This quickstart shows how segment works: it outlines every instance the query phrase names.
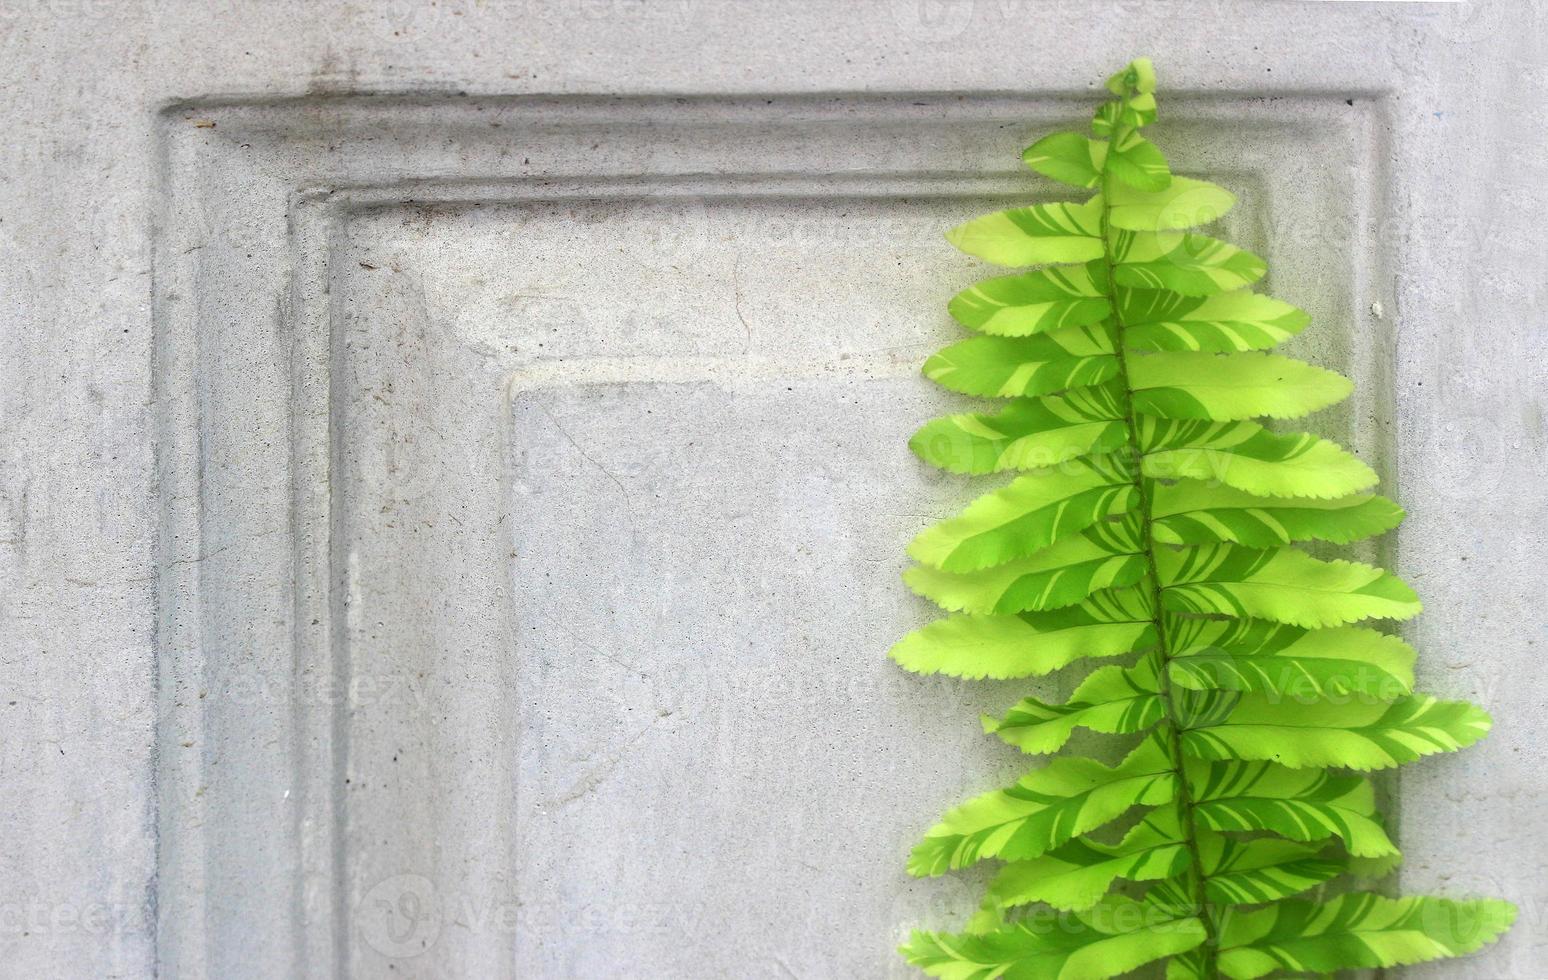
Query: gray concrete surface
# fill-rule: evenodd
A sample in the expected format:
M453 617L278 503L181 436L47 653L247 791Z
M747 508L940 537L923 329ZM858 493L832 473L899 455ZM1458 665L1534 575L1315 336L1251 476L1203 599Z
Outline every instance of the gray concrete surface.
M912 883L901 872L907 847L946 804L1007 778L1022 762L978 736L976 716L1022 689L921 683L888 667L885 647L930 613L896 582L908 537L975 491L915 465L903 444L915 425L956 402L916 379L915 364L953 334L943 301L979 272L938 238L960 216L1047 190L1014 167L1026 138L1084 113L1099 79L1137 53L1156 59L1169 112L1155 135L1179 164L1241 191L1230 233L1270 258L1273 290L1317 317L1299 350L1356 376L1357 399L1319 420L1380 470L1411 517L1381 554L1422 591L1428 612L1409 627L1430 690L1484 701L1498 720L1486 744L1392 780L1407 890L1508 896L1524 913L1509 939L1480 957L1404 975L1520 979L1545 973L1542 733L1543 368L1544 16L1538 4L1184 3L907 0L853 4L626 0L342 3L0 0L0 318L5 340L0 485L0 976L906 977L890 950L909 924L954 922L974 901L972 880Z

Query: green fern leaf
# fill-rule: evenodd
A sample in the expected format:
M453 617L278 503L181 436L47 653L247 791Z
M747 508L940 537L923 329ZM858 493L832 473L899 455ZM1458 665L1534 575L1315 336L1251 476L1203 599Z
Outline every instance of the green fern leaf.
M1336 444L1305 433L1274 433L1253 422L1214 422L1195 420L1165 420L1141 415L1138 420L1139 441L1145 453L1143 465L1145 475L1164 480L1190 479L1220 484L1258 496L1328 499L1353 494L1373 486L1378 478L1371 469Z
M1205 894L1208 901L1218 906L1267 903L1301 894L1338 876L1348 870L1348 859L1334 854L1324 844L1307 844L1273 838L1242 839L1204 830L1197 838L1205 880Z
M1135 96L1152 95L1148 102L1138 103L1152 107L1156 104L1152 94L1156 91L1157 80L1153 64L1149 58L1142 57L1135 59L1107 78L1104 82L1105 89L1114 95L1122 98L1127 103L1135 103ZM1137 126L1144 123L1133 123Z
M1456 751L1477 741L1488 732L1492 722L1485 712L1466 702L1446 702L1423 696L1407 696L1391 703L1363 703L1340 698L1337 702L1275 699L1256 695L1241 698L1228 715L1216 723L1182 732L1182 746L1192 756L1213 760L1235 759L1272 760L1288 767L1335 766L1359 770L1390 768L1436 753Z
M1165 289L1187 296L1206 296L1242 288L1260 280L1267 267L1259 256L1206 236L1192 233L1115 230L1111 233L1115 283L1134 288Z
M1420 603L1411 589L1393 575L1368 565L1340 560L1323 562L1293 548L1260 551L1228 545L1218 545L1159 552L1154 558L1163 590L1163 609L1182 612L1254 617L1310 628L1341 625L1369 618L1406 619L1420 612Z
M968 221L947 233L948 240L963 252L1001 266L1023 266L1048 263L1077 263L1102 258L1104 251L1101 239L1102 203L1099 195L1083 204L1052 203L1007 210Z
M1253 980L1275 971L1330 973L1338 970L1408 965L1470 953L1495 940L1515 920L1516 908L1509 903L1493 900L1457 901L1425 897L1390 898L1368 893L1347 893L1324 902L1286 901L1260 911L1231 913L1223 928L1220 970L1234 980Z
M1001 718L983 717L984 730L1029 753L1050 753L1063 746L1077 727L1110 734L1131 734L1148 729L1167 716L1154 657L1145 656L1133 668L1105 667L1091 673L1064 704L1051 704L1032 698L1021 700Z
M995 857L1010 861L1034 858L1110 822L1136 806L1156 806L1172 802L1179 780L1167 748L1155 738L1146 739L1115 768L1085 758L1059 758L1007 788L979 796L950 811L915 847L908 862L910 875L933 876Z
M1231 421L1260 416L1282 419L1299 417L1345 399L1353 389L1350 381L1339 374L1285 357L1261 353L1215 354L1192 352L1165 352L1137 357L1129 361L1128 376L1134 392L1134 411L1163 418Z
M1138 882L1169 878L1185 870L1190 860L1176 808L1164 807L1153 812L1132 828L1116 846L1079 837L1036 859L1007 863L995 876L986 895L987 903L1000 910L1038 902L1066 911L1087 909L1101 900L1119 879Z
M1091 188L1100 181L1108 152L1107 141L1090 139L1082 134L1071 132L1059 132L1042 138L1022 152L1022 160L1028 167L1045 176L1079 188Z
M1150 92L1136 92L1118 101L1108 101L1099 106L1093 116L1092 131L1096 136L1109 136L1118 128L1141 128L1157 119L1157 101Z
M1189 764L1188 775L1193 817L1200 827L1216 831L1268 831L1294 841L1313 842L1338 837L1353 856L1380 858L1400 853L1387 835L1377 815L1374 791L1365 777L1337 775L1314 769L1293 769L1267 762L1226 762L1210 764L1201 762Z
M1249 620L1184 620L1168 623L1169 651L1168 675L1172 685L1197 690L1215 689L1268 694L1297 699L1354 695L1390 700L1412 692L1415 651L1400 639L1358 626L1308 630L1284 624Z
M1070 388L1100 384L1116 376L1120 367L1111 343L1102 327L1078 327L1026 337L977 337L957 343L933 355L923 366L924 376L950 390L985 397L1037 396Z
M1120 457L1087 457L1054 470L1040 471L1020 477L1004 488L979 498L959 515L921 532L909 546L909 555L921 563L948 571L974 571L1031 555L1104 519L1130 511L1138 496L1130 466Z
M1118 289L1118 310L1125 325L1125 349L1138 352L1191 351L1224 353L1263 350L1289 339L1305 328L1311 318L1293 305L1243 289L1204 297L1184 296L1168 290Z
M922 674L935 674L972 679L1007 679L1046 675L1082 658L1106 658L1151 648L1157 636L1148 589L1124 588L1096 593L1079 604L1045 612L1026 612L1009 616L954 615L909 634L894 646L889 655L905 669Z
M1317 975L1466 954L1505 929L1514 913L1505 903L1383 898L1348 892L1339 882L1390 874L1400 859L1363 771L1391 767L1468 746L1488 732L1490 717L1476 706L1413 694L1415 652L1399 638L1353 623L1417 615L1418 596L1389 571L1352 561L1316 559L1292 545L1308 541L1342 545L1393 529L1405 514L1374 491L1378 474L1349 451L1312 433L1274 431L1257 420L1301 418L1348 397L1351 382L1337 373L1266 351L1307 327L1305 311L1250 289L1267 271L1260 257L1198 232L1237 203L1228 189L1176 172L1140 129L1156 118L1155 73L1139 58L1106 81L1113 96L1093 114L1090 136L1063 132L1036 141L1022 156L1029 169L1091 193L1084 202L1040 204L975 218L947 233L958 248L995 264L1043 267L989 279L954 296L948 312L975 335L927 360L925 376L961 394L1011 399L1002 411L940 418L921 427L909 444L926 463L957 473L1024 472L913 539L907 585L954 614L906 635L890 652L899 665L922 674L1007 679L1040 676L1087 659L1134 658L1089 670L1062 704L1025 696L984 729L1029 754L1062 751L1078 728L1140 741L1117 767L1070 755L950 811L912 852L910 872L930 876L992 858L1004 861L965 934L917 933L902 952L924 972L957 980L1109 978L1164 957L1167 980L1251 978L1278 971ZM1139 819L1115 844L1112 825L1137 808ZM1113 894L1121 882L1144 892L1141 901Z
M1152 194L1167 189L1173 182L1168 163L1159 151L1136 131L1131 131L1111 145L1106 161L1106 169L1122 183L1113 185L1108 201L1109 207L1109 221L1119 227L1138 227L1152 230L1169 227L1187 227L1188 225L1149 224L1123 225L1112 219L1122 208L1134 209L1128 212L1132 220L1139 221L1149 202L1120 198L1120 191L1130 188L1137 194ZM1157 221L1164 206L1170 200L1154 202Z
M1151 186L1145 186L1119 172L1114 173L1124 184L1114 185L1107 198L1110 227L1134 231L1161 231L1191 228L1210 223L1221 217L1235 205L1236 197L1225 189L1208 182L1181 177L1170 177ZM1161 174L1168 173L1165 162L1153 146L1136 134L1132 137L1138 146L1155 155L1157 161L1146 164L1150 169ZM1121 155L1111 163L1119 163L1125 155Z
M1048 980L1099 980L1131 971L1148 963L1195 948L1205 940L1206 934L1200 919L1190 917L1158 922L1139 903L1115 898L1085 916L1071 916L1051 925L1033 922L1010 924L989 933L958 935L918 932L899 950L908 961L929 975L947 980Z
M978 474L1054 466L1083 455L1107 452L1123 446L1130 437L1114 389L1105 386L1070 390L1060 395L1016 400L998 414L960 414L932 421L921 428L910 441L910 448L923 460L950 472Z
M1344 544L1388 531L1402 521L1406 512L1388 499L1372 494L1355 494L1327 499L1264 497L1231 487L1190 481L1158 486L1153 497L1152 530L1155 541L1168 544L1234 543L1261 550L1298 541L1318 540Z
M1019 337L1100 323L1111 313L1111 304L1104 289L1093 279L1091 270L1087 266L1069 265L1048 267L1023 274L998 277L984 281L957 294L948 305L948 312L962 325L987 335Z
M912 590L951 612L1000 614L1053 609L1079 602L1096 591L1137 583L1147 570L1137 541L1138 527L1133 522L1116 529L1098 524L1027 557L975 572L952 573L921 565L907 571L903 578Z

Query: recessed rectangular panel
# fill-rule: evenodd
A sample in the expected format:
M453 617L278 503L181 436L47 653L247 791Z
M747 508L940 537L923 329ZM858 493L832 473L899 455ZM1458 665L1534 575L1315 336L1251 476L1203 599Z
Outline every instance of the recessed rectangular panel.
M911 678L884 659L892 641L937 614L897 581L911 535L998 483L937 475L910 457L905 440L930 416L989 405L938 391L916 373L927 354L963 335L943 312L953 292L1000 271L955 254L940 233L985 210L1080 194L1017 171L1016 151L1069 112L1068 100L963 97L797 104L793 115L758 104L480 104L463 116L386 103L340 115L336 156L278 106L226 112L219 130L243 141L207 154L252 200L215 195L208 209L290 216L290 241L258 272L235 260L187 281L224 284L175 349L200 351L216 470L178 470L205 503L195 530L215 541L254 542L221 554L235 574L197 598L210 621L263 623L273 651L293 637L297 683L325 674L338 687L287 725L213 701L204 728L242 750L240 779L217 767L174 776L196 802L174 828L249 806L254 795L299 809L296 825L267 824L263 840L167 838L164 854L214 923L172 916L167 961L246 962L243 889L297 890L306 904L273 916L313 975L510 975L843 976L907 975L889 950L908 925L955 926L975 901L973 876L913 883L902 873L908 846L953 802L1011 780L1029 761L979 735L976 717L1030 693L1061 694L1067 682L957 685ZM1310 97L1275 106L1186 100L1156 130L1179 172L1211 177L1243 199L1217 231L1271 260L1268 288L1315 317L1293 349L1356 377L1357 401L1307 421L1383 468L1390 340L1379 256L1360 236L1377 219L1371 106ZM292 481L276 477L277 444L227 407L245 402L290 424ZM262 147L291 183L252 184L246 146ZM198 214L167 245L179 257L202 240ZM291 356L293 389L250 383ZM294 624L264 612L291 596ZM217 677L225 663L176 665ZM278 554L298 583L270 573ZM293 537L271 534L287 512Z
M907 435L931 415L973 406L918 379L914 366L959 333L941 311L952 292L997 271L954 254L939 234L963 218L1019 200L944 193L915 196L740 196L707 190L468 207L387 208L351 220L338 448L348 473L338 543L347 568L349 660L355 676L407 679L408 704L355 705L348 723L345 866L358 928L351 961L366 970L415 950L383 938L369 905L404 890L438 910L419 925L425 960L452 970L512 968L531 975L595 975L626 961L653 975L718 976L763 966L869 975L892 969L886 949L855 949L846 939L857 917L867 935L938 915L939 883L906 886L900 864L909 842L961 788L1011 773L1003 754L975 735L973 717L1041 684L968 686L918 683L884 660L886 646L931 613L898 583L903 544L920 527L994 484L935 476L906 453ZM1327 210L1354 206L1328 181L1247 169L1216 175L1244 198L1219 233L1261 248L1276 205ZM1289 248L1278 259L1300 304L1347 311L1341 290L1304 277L1324 256ZM1334 366L1359 371L1345 330L1304 344ZM850 921L819 914L815 895L839 897ZM1049 187L1028 178L1026 200L1049 197ZM474 924L427 934L440 919Z
M940 336L941 304L972 272L939 231L997 202L973 198L744 200L712 195L685 199L594 200L467 209L383 210L352 219L336 386L342 503L335 535L351 679L396 696L352 701L347 722L343 861L353 924L350 962L364 974L406 958L451 974L515 969L526 976L605 975L608 963L653 963L645 975L718 976L736 972L753 943L772 971L780 960L865 974L886 968L885 950L850 950L810 895L845 893L874 930L891 931L908 892L897 859L936 800L913 805L910 772L936 771L932 797L966 773L1009 772L970 722L996 692L913 681L884 659L889 643L929 614L897 581L908 536L967 492L962 479L935 476L906 451L912 428L958 402L917 377L917 365ZM739 924L756 912L780 924L749 931Z

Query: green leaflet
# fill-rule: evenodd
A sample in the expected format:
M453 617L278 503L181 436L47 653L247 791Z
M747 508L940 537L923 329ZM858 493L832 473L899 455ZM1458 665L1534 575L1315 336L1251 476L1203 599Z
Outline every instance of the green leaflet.
M1131 466L1120 457L1086 457L1054 469L1035 472L1019 477L1004 488L979 498L958 516L935 525L918 535L909 547L910 556L924 564L948 571L975 571L1026 556L1085 529L1103 519L1127 512L1138 498Z
M1064 132L1037 140L1022 156L1030 170L1087 191L1085 201L1019 207L969 221L947 234L960 249L993 263L1026 268L964 288L948 304L952 319L977 334L929 358L924 374L955 392L1010 399L1000 412L954 415L924 424L909 445L927 463L958 474L1023 473L913 539L908 586L952 613L900 639L890 654L901 667L923 674L1006 680L1077 669L1062 703L1024 696L984 729L1029 754L1062 752L1080 727L1134 746L1117 767L1069 754L949 811L912 852L909 871L930 876L990 859L1004 861L963 934L917 933L901 952L925 973L957 980L1112 978L1164 957L1168 980L1254 978L1274 971L1316 975L1465 954L1502 932L1515 913L1507 903L1385 898L1348 892L1342 881L1387 875L1400 859L1363 770L1386 768L1466 747L1489 731L1482 709L1413 692L1415 651L1400 639L1357 622L1407 619L1421 610L1413 590L1382 568L1307 555L1294 542L1345 544L1390 530L1405 516L1399 505L1373 492L1378 474L1353 454L1321 436L1259 424L1309 415L1348 396L1351 382L1331 371L1266 351L1308 327L1306 312L1252 289L1267 271L1261 258L1197 231L1236 204L1234 194L1198 177L1177 175L1140 129L1158 116L1151 63L1138 59L1110 78L1088 134Z
M1012 786L974 798L947 813L911 852L909 874L930 877L989 858L1020 860L1034 858L1114 820L1134 806L1156 806L1171 801L1179 781L1166 748L1155 739L1146 740L1115 768L1084 758L1061 758L1025 776Z
M1120 101L1105 102L1094 112L1092 120L1092 132L1099 136L1109 136L1118 129L1126 127L1139 128L1156 120L1156 100L1151 95L1135 95Z
M1292 841L1311 842L1337 837L1354 856L1376 858L1398 854L1398 850L1388 837L1376 812L1374 792L1368 779L1357 776L1335 775L1316 769L1293 769L1267 762L1187 763L1189 792L1194 804L1192 813L1198 826L1215 831L1270 831Z
M1187 296L1164 290L1122 288L1118 290L1118 307L1125 326L1125 347L1136 352L1180 351L1241 352L1267 349L1299 333L1310 321L1305 312L1277 299L1242 289L1203 297Z
M1152 510L1154 540L1168 544L1236 543L1252 548L1269 548L1297 541L1319 540L1345 544L1390 530L1404 518L1404 511L1388 499L1372 494L1354 494L1330 499L1263 497L1236 488L1191 481L1156 486Z
M1247 905L1268 903L1302 894L1334 879L1349 869L1344 860L1315 857L1303 857L1263 867L1254 867L1224 872L1206 879L1205 894L1210 902L1219 905ZM1295 846L1290 842L1263 839L1261 843L1285 846Z
M1262 353L1216 354L1192 352L1166 352L1132 357L1128 363L1129 384L1134 393L1134 411L1163 418L1229 421L1261 416L1279 419L1299 417L1345 399L1353 385L1341 375L1290 358Z
M1100 323L1111 313L1111 304L1103 287L1093 280L1091 268L1081 265L1047 267L1022 274L997 277L980 283L957 294L948 305L948 312L963 326L988 335L1017 337Z
M1358 776L1333 776L1318 769L1289 769L1269 763L1236 763L1221 763L1204 778L1190 769L1189 782L1200 782L1205 788L1194 793L1194 820L1197 827L1220 831L1269 831L1292 841L1324 841L1329 838L1341 839L1350 854L1372 859L1398 855L1398 848L1387 835L1376 812L1376 795L1368 781Z
M1099 196L1083 204L1042 204L999 212L966 222L947 233L948 240L962 251L997 265L1020 266L1048 263L1072 263L1101 258L1104 254L1100 234L1102 203Z
M1349 861L1321 844L1306 844L1274 838L1239 838L1212 831L1201 831L1197 836L1205 880L1206 899L1217 905L1262 904L1303 893L1344 873L1349 867Z
M1515 920L1516 909L1508 903L1494 900L1456 901L1426 897L1391 898L1367 893L1350 893L1322 902L1290 901L1260 911L1232 913L1224 925L1220 968L1232 980L1253 980L1276 970L1325 973L1346 969L1408 965L1470 953L1495 940Z
M1193 233L1133 231L1115 229L1108 233L1114 262L1114 279L1118 285L1135 288L1164 289L1188 296L1206 296L1248 286L1260 279L1266 270L1263 260L1257 256L1215 239Z
M1224 215L1236 202L1235 196L1226 190L1208 182L1179 177L1171 178L1154 187L1144 187L1120 175L1120 179L1131 186L1115 185L1110 193L1108 221L1112 227L1126 230L1155 232L1190 228L1210 223ZM1164 158L1151 166L1166 174ZM1135 140L1154 153L1154 147L1136 135Z
M1149 58L1136 58L1105 80L1104 85L1108 92L1121 98L1123 104L1149 107L1152 114L1146 119L1138 119L1130 124L1137 127L1154 120L1156 77L1153 64ZM1138 96L1151 96L1142 101Z
M1029 168L1051 178L1076 187L1092 188L1100 179L1108 150L1108 142L1101 140L1093 140L1081 134L1070 132L1060 132L1044 137L1023 152L1022 159Z
M1120 367L1109 338L1101 327L1078 327L1026 337L977 337L954 344L929 358L921 370L926 377L948 389L966 394L988 397L1036 396L1071 388L1095 385L1114 377Z
M1292 547L1261 551L1226 545L1218 545L1158 551L1155 556L1165 609L1182 612L1254 617L1310 628L1341 625L1369 618L1407 619L1420 612L1420 604L1410 588L1390 573L1359 563L1340 560L1322 562Z
M1156 101L1151 93L1130 94L1121 100L1104 102L1093 115L1092 132L1099 136L1111 135L1117 128L1139 128L1152 122L1157 118Z
M1053 609L1077 603L1098 590L1135 584L1145 572L1145 564L1139 553L1138 524L1131 521L1121 525L1094 525L1078 535L1060 541L1029 556L976 572L954 573L919 565L903 575L910 588L948 611L991 614Z
M1101 668L1089 675L1064 704L1052 704L1030 698L1017 703L1000 719L984 716L984 730L1029 753L1050 753L1062 747L1077 727L1110 734L1130 734L1146 730L1166 716L1155 657L1147 655L1131 668L1112 666Z
M987 894L996 908L1005 909L1041 901L1063 911L1087 909L1102 899L1117 880L1151 881L1174 876L1186 868L1189 858L1175 807L1162 807L1134 826L1118 844L1106 844L1079 837L1040 857L1006 864L993 879Z
M931 976L955 980L1049 980L1097 980L1122 974L1164 957L1191 950L1205 940L1202 922L1193 917L1159 920L1134 900L1114 898L1090 913L1065 916L1055 923L1032 922L1009 924L986 934L964 935L918 932L899 950L909 962Z
M1188 479L1227 486L1258 497L1307 497L1321 500L1348 496L1373 486L1378 478L1370 468L1336 444L1305 433L1275 433L1253 422L1214 422L1190 420L1164 420L1141 415L1138 426L1145 475L1164 480ZM1159 487L1156 508L1157 516L1175 513L1181 502L1192 500L1191 487L1169 494L1163 503Z
M1027 612L1006 616L953 615L907 635L893 647L890 656L904 668L920 674L936 674L973 679L1006 679L1045 675L1081 658L1107 658L1150 648L1157 640L1149 591L1131 587L1098 592L1077 605L1044 612Z
M1116 393L1110 385L1072 390L1059 395L1015 400L999 414L956 414L924 425L910 441L910 448L923 460L951 472L975 474L1056 466L1083 454L1108 452L1128 442L1128 431Z
M1309 630L1283 624L1249 619L1224 620L1181 620L1167 623L1171 654L1167 676L1175 686L1197 690L1213 689L1265 693L1298 700L1355 695L1387 701L1412 692L1415 651L1400 639L1358 626Z
M1332 701L1273 698L1256 695L1242 697L1226 717L1217 723L1182 732L1182 748L1192 756L1213 760L1236 759L1272 760L1289 767L1336 766L1359 770L1390 768L1436 753L1455 751L1481 739L1492 725L1488 714L1466 702L1447 702L1424 696L1408 696L1389 703L1343 698Z
M1109 221L1120 227L1137 227L1151 229L1189 226L1193 223L1175 225L1163 223L1163 212L1176 221L1179 216L1169 210L1176 197L1153 200L1166 192L1170 185L1182 182L1182 178L1173 181L1167 162L1160 152L1136 131L1130 131L1112 144L1104 165L1120 182L1112 186L1109 202ZM1113 220L1120 211L1139 224L1126 225ZM1154 221L1146 223L1144 216L1149 211L1154 211Z

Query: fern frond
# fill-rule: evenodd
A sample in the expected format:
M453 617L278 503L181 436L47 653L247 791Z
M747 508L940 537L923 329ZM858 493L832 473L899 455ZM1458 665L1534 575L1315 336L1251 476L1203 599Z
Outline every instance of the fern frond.
M1023 162L1034 171L1072 186L1089 189L1100 182L1107 158L1109 143L1103 140L1094 140L1075 132L1059 132L1044 137L1025 150L1022 155Z
M1172 232L1151 232L1116 230L1109 234L1113 280L1116 285L1134 288L1165 289L1187 296L1201 297L1238 289L1255 283L1266 271L1266 264L1258 256L1224 242L1199 234Z
M1111 227L1134 231L1153 231L1186 229L1208 224L1220 218L1234 206L1237 197L1225 189L1208 182L1181 177L1171 177L1154 188L1140 188L1116 173L1122 182L1113 185L1105 197L1108 209L1107 220ZM1164 157L1152 167L1157 173L1168 173ZM1152 150L1149 143L1139 138L1135 138Z
M1508 902L1383 897L1323 886L1388 874L1400 860L1365 772L1464 748L1488 733L1490 717L1478 707L1413 692L1415 650L1360 621L1409 619L1421 610L1412 588L1380 567L1303 553L1295 542L1348 543L1390 530L1405 516L1399 505L1373 492L1378 474L1345 448L1311 433L1268 429L1256 419L1299 419L1348 397L1352 384L1340 374L1267 351L1308 327L1306 312L1252 289L1267 271L1263 259L1200 231L1237 204L1229 189L1176 173L1140 129L1157 117L1154 69L1141 58L1110 78L1088 134L1053 133L1022 154L1030 170L1088 192L1086 200L1009 209L963 223L946 235L959 249L999 266L1040 266L971 285L949 301L950 316L974 334L928 359L923 374L956 393L1010 399L1000 412L954 415L925 424L909 443L921 460L955 474L1021 473L913 539L906 583L951 614L899 640L890 654L906 670L957 677L1011 679L1044 675L1088 660L1127 659L1091 669L1062 703L1027 696L983 723L986 731L1029 754L1060 752L1078 728L1139 741L1117 766L1068 754L948 812L911 853L909 872L928 877L988 860L1003 861L964 934L917 933L901 952L927 974L959 980L1113 977L1165 957L1168 980L1249 979L1280 971L1320 975L1466 954L1495 939L1515 917ZM1134 810L1138 819L1118 838L1114 824Z

